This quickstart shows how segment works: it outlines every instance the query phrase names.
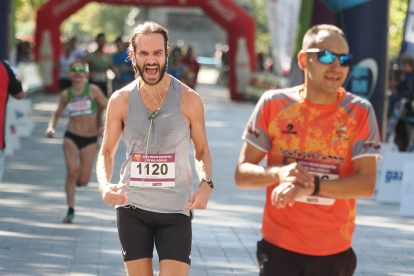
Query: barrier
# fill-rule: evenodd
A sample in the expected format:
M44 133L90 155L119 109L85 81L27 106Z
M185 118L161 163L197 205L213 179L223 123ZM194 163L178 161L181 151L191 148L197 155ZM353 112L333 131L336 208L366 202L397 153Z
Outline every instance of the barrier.
M32 132L34 128L33 120L32 101L28 99L17 100L9 96L8 102L6 108L5 131L5 141L6 145L5 152L6 156L11 156L14 154L14 150L20 149L20 141L19 137L30 137Z
M403 166L404 162L411 161L414 159L414 155L412 153L398 152L389 152L384 156L384 160L382 166L381 176L378 182L378 190L377 201L384 203L401 203L401 191L403 175Z
M414 217L414 169L413 171L414 166L414 162L412 161L406 161L405 163L404 161L403 172L403 178L401 190L401 196L400 215L403 216Z

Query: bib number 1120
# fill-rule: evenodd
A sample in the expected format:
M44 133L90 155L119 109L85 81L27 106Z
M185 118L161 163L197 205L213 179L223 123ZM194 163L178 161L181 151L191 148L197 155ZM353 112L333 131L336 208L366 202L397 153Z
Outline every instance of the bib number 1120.
M144 168L145 171L146 169L146 175L161 175L167 175L168 171L168 166L165 164L152 164L151 167L152 172L150 173L150 164L146 164ZM139 174L142 175L142 163L139 163L137 166L138 171L139 169Z

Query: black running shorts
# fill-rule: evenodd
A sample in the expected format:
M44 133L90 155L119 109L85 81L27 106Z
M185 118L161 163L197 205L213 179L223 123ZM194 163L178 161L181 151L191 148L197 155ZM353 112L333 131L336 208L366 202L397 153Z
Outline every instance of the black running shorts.
M260 276L313 276L352 276L356 267L356 256L351 247L343 252L337 254L325 256L314 256L301 254L289 251L276 246L264 240L257 242L257 255L260 271Z
M192 237L191 218L183 214L171 213L159 213L151 212L127 206L130 208L121 207L117 208L117 220L118 232L124 258L124 262L145 258L152 258L154 242L159 256L160 261L165 259L174 260L186 263L190 265L191 261L191 251Z

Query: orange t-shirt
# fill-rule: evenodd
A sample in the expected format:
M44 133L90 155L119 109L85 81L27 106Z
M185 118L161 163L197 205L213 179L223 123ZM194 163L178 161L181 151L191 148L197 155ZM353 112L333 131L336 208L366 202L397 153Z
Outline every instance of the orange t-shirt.
M294 162L304 165L311 173L319 175L323 179L333 179L345 177L354 174L352 161L358 158L368 156L375 156L379 162L381 158L380 140L376 118L372 107L368 100L363 99L339 88L337 92L339 96L337 102L330 105L316 105L301 97L302 85L289 89L268 91L261 98L255 108L242 137L246 141L262 151L267 152L267 166L284 165ZM267 196L263 216L262 235L265 240L279 247L295 252L309 255L324 256L342 252L350 248L355 225L356 205L356 199L336 199L334 205L321 205L296 202L294 206L278 209L271 205L271 193L278 183L274 185L267 188Z

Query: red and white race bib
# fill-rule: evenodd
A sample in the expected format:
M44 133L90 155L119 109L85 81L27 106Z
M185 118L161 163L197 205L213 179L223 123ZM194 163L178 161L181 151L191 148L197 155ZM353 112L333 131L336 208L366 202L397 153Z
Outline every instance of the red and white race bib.
M131 159L131 167L130 186L152 188L156 188L175 187L175 153L167 154L148 154L146 159L144 153L133 153Z

